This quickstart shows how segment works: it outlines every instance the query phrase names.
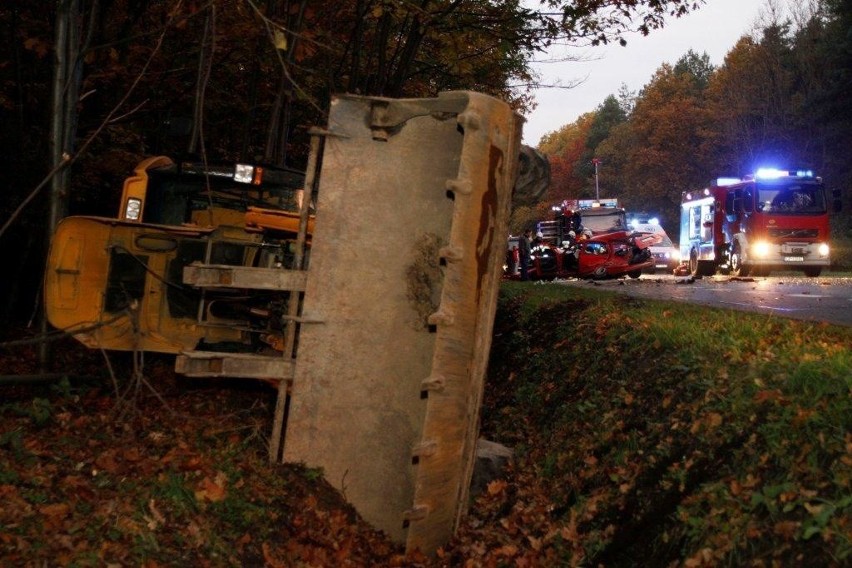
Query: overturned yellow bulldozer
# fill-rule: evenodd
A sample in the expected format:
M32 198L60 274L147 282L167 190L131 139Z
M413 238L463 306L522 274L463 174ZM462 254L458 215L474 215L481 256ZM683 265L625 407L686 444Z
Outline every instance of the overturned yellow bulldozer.
M480 406L512 200L537 195L546 185L546 160L520 145L521 119L502 101L472 92L450 92L431 99L392 99L339 96L333 99L326 127L314 130L307 172L248 166L216 168L177 164L163 157L143 161L125 184L118 218L70 217L60 223L52 243L45 283L46 312L52 325L67 330L89 347L176 353L176 371L189 376L258 378L275 383L279 395L270 450L271 458L321 468L328 481L342 492L364 518L410 549L431 552L449 540L466 509L475 454ZM524 183L515 188L520 169Z

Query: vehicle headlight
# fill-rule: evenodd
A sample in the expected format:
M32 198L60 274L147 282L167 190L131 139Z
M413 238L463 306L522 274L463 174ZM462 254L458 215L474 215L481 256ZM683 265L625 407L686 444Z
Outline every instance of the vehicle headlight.
M818 252L820 256L825 257L829 256L830 250L830 246L826 243L820 243L818 247Z
M252 183L254 176L254 167L250 165L246 164L236 164L235 168L234 177L234 182L247 183Z
M128 220L139 220L141 213L141 207L142 203L140 199L136 198L129 198L126 204L124 214L124 218Z
M756 257L760 258L764 258L768 256L770 251L770 247L769 243L762 241L754 243L752 247L752 252Z
M678 250L674 250L673 252L672 250L671 257L672 259L678 261L680 260L680 251Z

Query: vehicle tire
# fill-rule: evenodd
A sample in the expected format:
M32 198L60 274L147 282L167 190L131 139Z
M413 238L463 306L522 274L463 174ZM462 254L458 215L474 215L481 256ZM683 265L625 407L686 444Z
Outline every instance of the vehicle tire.
M552 271L556 269L557 265L556 255L555 252L549 249L538 252L538 257L539 257L543 272Z
M816 266L818 267L804 267L804 274L808 277L819 277L822 271L822 267Z
M699 276L698 271L698 264L697 251L692 250L690 254L689 265L689 271L692 276Z
M742 255L739 244L735 242L730 258L730 275L736 277L744 277L749 275L750 267L742 263Z
M642 272L642 270L634 270L636 271L631 271L627 273L629 277L633 279L637 279L641 276Z

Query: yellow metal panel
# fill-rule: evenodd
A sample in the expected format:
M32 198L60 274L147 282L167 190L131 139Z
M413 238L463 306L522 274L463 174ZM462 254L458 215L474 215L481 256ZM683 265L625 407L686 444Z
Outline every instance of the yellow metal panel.
M55 327L65 329L91 326L99 321L102 304L102 293L106 286L109 255L104 245L108 241L109 227L101 224L92 224L83 218L71 217L60 222L54 235L48 257L45 278L45 307L48 320Z
M142 204L142 210L140 213L140 218L133 222L140 222L144 221L142 216L146 199L148 178L147 171L152 168L163 167L173 165L173 161L167 157L161 156L157 156L148 158L139 163L134 170L134 175L127 178L124 183L120 208L117 217L123 219L127 203L130 198L139 199Z
M117 350L145 350L169 353L177 353L194 348L201 339L211 342L224 341L241 341L244 337L240 330L227 327L207 327L198 325L195 317L174 317L170 315L167 299L168 284L164 280L167 264L175 258L177 245L183 239L199 239L211 233L182 227L176 228L90 217L69 217L60 222L52 240L45 274L45 309L48 320L54 327L72 332L78 340L90 347ZM160 278L145 273L140 298L123 310L107 312L106 299L112 250L118 250L134 258ZM242 235L247 242L256 238L241 231L233 230L234 235Z

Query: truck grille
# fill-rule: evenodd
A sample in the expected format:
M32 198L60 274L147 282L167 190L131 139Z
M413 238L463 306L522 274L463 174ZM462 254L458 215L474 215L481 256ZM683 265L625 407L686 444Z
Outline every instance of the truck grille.
M819 233L818 229L792 229L772 228L767 232L771 238L817 238Z

